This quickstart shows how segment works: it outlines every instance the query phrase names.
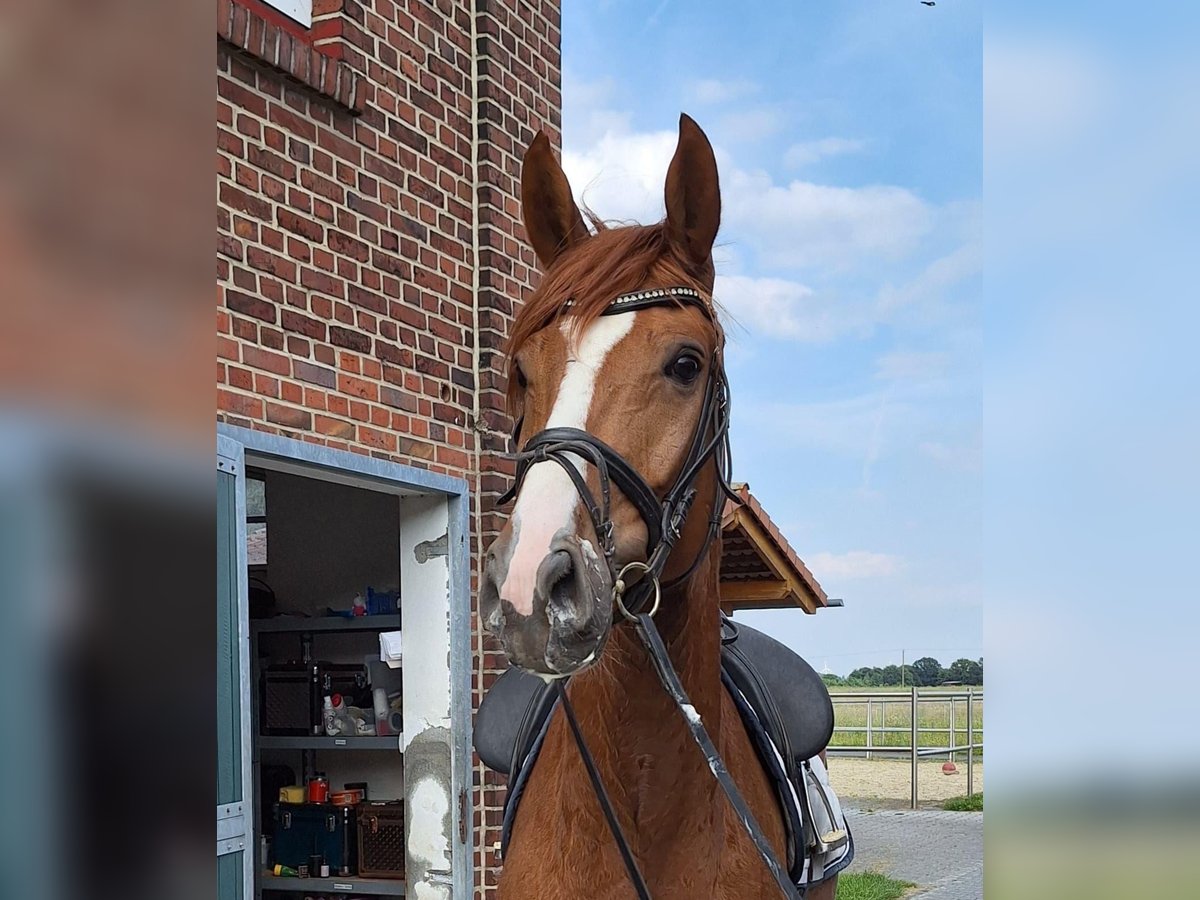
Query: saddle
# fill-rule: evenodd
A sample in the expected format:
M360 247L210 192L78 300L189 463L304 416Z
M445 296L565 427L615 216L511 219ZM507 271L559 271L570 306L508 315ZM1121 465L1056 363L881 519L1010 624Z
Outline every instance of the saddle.
M834 729L833 707L826 686L814 669L792 650L767 635L722 616L722 681L730 694L765 769L774 784L788 835L788 871L794 882L817 875L808 864L817 853L827 860L818 879L823 880L848 865L853 852L841 813L830 804L828 785L818 758L816 774L810 762L827 746ZM509 776L509 788L504 811L501 852L505 854L520 799L549 726L558 699L552 685L520 669L510 668L490 688L476 713L473 745L486 766ZM835 861L826 858L844 846L848 850Z

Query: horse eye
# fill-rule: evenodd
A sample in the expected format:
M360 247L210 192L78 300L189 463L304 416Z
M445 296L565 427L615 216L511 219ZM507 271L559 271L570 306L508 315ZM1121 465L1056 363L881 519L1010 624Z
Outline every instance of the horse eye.
M525 389L528 385L528 380L522 368L518 364L515 367L516 380L520 388Z
M700 359L692 352L684 352L669 363L665 371L668 376L685 385L693 383L699 376L702 366Z

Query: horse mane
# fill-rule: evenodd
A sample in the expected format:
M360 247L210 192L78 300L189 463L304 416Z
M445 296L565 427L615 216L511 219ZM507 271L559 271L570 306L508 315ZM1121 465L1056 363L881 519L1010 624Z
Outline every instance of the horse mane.
M596 233L562 253L547 270L538 289L517 313L507 347L508 365L508 406L510 414L514 408L516 380L513 373L516 355L532 336L569 312L575 333L597 319L615 297L644 288L652 276L663 286L686 286L698 291L706 300L713 313L712 321L716 322L716 308L711 295L711 285L694 276L679 262L668 241L665 221L652 225L632 225L609 227L587 210Z

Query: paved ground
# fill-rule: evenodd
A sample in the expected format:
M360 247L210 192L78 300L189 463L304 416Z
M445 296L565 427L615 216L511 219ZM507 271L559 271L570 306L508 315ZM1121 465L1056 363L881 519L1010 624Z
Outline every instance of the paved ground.
M856 855L849 871L872 870L918 884L920 889L913 895L921 900L981 900L983 896L983 813L950 812L939 810L915 810L875 807L868 801L843 800L844 807L855 842Z

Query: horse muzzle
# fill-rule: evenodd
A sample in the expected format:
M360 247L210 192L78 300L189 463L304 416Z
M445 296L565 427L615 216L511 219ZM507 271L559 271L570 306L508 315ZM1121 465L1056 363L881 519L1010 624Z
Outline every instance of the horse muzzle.
M612 580L607 563L590 542L564 529L555 535L529 586L523 590L533 598L501 596L502 589L508 589L511 534L506 530L488 550L479 610L485 629L499 640L511 663L541 676L564 677L581 670L600 656L612 625Z

